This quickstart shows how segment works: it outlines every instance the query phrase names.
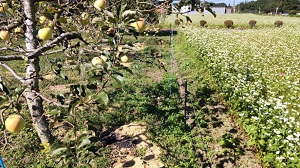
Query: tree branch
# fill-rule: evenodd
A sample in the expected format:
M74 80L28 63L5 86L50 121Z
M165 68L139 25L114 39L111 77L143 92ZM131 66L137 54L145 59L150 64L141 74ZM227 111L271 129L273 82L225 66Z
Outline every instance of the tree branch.
M29 83L25 80L27 79L22 78L8 65L2 62L0 62L0 65L4 67L9 71L10 71L13 76L23 84L25 85Z
M89 44L89 43L85 41L82 37L80 33L76 32L68 32L66 33L62 33L62 34L51 41L40 47L27 55L28 60L29 59L32 59L45 54L42 54L42 53L51 49L57 44L63 41L64 40L69 40L78 38L78 39L82 41L87 45Z
M23 24L24 23L24 19L22 17L21 19L14 21L13 22L13 23L8 24L10 25L2 26L1 25L0 30L8 30L9 31Z
M42 53L42 55L48 55L57 53L65 51L65 49L58 49L60 50L50 51L46 53Z
M22 56L20 55L8 55L4 56L0 56L0 61L4 61L19 60L24 60L26 58L23 54Z
M21 53L19 52L25 53L25 50L19 46L17 46L18 48L19 49L13 48L4 47L0 48L0 50L5 50L5 51L9 50L10 51L18 52Z
M0 118L3 125L4 126L5 125L4 116L3 118L3 113L10 107L11 103L8 104L10 105L8 105L3 109L0 111ZM3 131L4 135L4 145L2 151L3 152L4 151L7 145L8 143L9 145L6 133L6 130Z
M64 105L53 101L45 97L41 94L37 92L34 92L44 100L51 104L61 107L65 108L69 108L69 106L68 105Z
M26 56L22 55L14 55L0 56L0 61L4 61L19 60L23 60L27 57L28 59L32 59L37 57L43 55L51 54L64 51L65 49L58 50L56 51L52 51L47 53L43 53L53 48L57 44L63 41L64 40L69 40L78 38L78 39L82 41L87 45L89 45L89 43L85 41L82 37L80 33L76 32L68 32L66 33L62 33L62 34L51 41L42 46L30 53ZM16 49L9 49L17 52L20 52L20 50ZM0 50L8 49L9 48L4 47L2 48L0 48Z

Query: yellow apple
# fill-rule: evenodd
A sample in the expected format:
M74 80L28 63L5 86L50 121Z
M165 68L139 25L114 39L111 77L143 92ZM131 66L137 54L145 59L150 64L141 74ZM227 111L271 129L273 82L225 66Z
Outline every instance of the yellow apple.
M0 6L0 13L4 13L9 7L7 3L1 3Z
M104 61L99 57L94 57L92 60L92 65L96 66L97 65L102 65Z
M47 27L45 28L43 28L38 31L38 36L43 40L48 40L52 38L52 34L53 32L51 28Z
M128 62L129 58L125 55L126 56L122 56L120 59L122 60L120 61L124 63Z
M146 29L146 22L144 18L140 18L139 21L134 22L129 25L133 27L137 30L135 31L137 31L141 33L142 32Z
M107 61L107 57L103 55L101 55L100 57L105 63Z
M102 9L106 8L108 5L108 0L96 0L94 3L94 7L99 10Z
M23 33L23 29L19 27L16 27L14 30L15 33Z
M40 16L39 18L39 22L42 24L44 24L46 22L47 18L44 16Z
M6 41L10 39L10 36L9 31L5 30L1 30L3 31L0 31L0 38Z
M25 122L23 118L21 118L23 117L17 114L12 114L14 115L10 115L5 121L5 125L6 129L12 133L16 133L20 131L25 126Z
M49 21L48 23L48 27L53 28L55 24L54 23L53 21Z
M122 46L118 46L118 51L122 52L123 51L123 47Z

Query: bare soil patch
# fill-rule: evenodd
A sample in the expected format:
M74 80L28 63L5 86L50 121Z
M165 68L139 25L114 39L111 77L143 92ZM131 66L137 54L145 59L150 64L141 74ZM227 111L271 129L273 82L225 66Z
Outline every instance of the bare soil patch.
M132 168L160 168L164 167L164 165L159 158L161 154L161 148L151 142L148 138L146 134L147 130L147 126L143 123L129 123L131 124L120 126L122 127L117 128L108 135L103 139L109 139L112 143L109 145L112 149L112 156L113 160L112 167L115 168L131 167Z

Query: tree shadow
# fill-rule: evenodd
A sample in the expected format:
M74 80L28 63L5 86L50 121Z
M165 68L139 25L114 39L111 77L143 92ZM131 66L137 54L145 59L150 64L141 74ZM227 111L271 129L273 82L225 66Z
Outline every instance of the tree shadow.
M135 165L135 161L133 160L132 160L125 162L123 165L123 167L131 167Z

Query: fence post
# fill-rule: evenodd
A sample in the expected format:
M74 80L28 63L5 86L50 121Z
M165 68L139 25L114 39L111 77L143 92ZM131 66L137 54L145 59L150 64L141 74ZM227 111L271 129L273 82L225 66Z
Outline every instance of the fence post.
M187 83L187 78L185 81L185 88L184 99L185 97L184 102L184 122L186 126L186 120L188 119L187 114L187 98L188 94Z

